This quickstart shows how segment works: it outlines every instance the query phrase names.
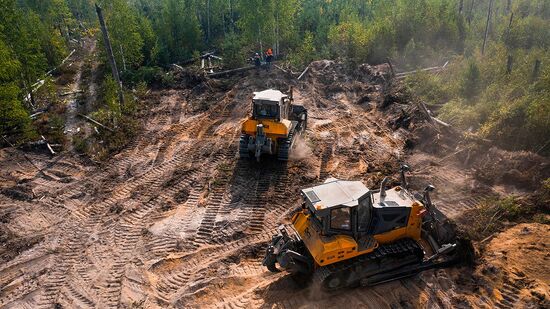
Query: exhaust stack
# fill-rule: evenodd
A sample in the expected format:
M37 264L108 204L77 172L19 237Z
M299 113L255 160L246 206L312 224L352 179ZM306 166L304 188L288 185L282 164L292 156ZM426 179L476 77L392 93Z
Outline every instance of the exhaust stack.
M430 210L432 207L432 203L430 195L430 192L435 190L435 187L432 185L428 185L425 189L423 195L423 199L425 203L425 206L429 208Z
M409 171L410 169L409 165L403 164L400 169L401 181L401 185L404 189L408 189L408 184L405 173Z
M389 179L387 178L389 177L384 177L384 178L381 183L380 188L380 202L383 202L386 196L385 186Z

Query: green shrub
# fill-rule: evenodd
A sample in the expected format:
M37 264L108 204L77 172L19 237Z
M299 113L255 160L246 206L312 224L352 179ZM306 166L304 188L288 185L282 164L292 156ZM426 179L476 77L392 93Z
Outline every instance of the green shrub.
M470 99L478 95L481 89L481 76L480 71L475 61L470 61L466 69L463 74L460 87L461 95L465 98Z
M291 52L289 57L291 65L296 68L301 68L310 63L314 60L318 60L318 55L314 43L314 38L313 33L307 31L304 36L303 41L299 48L295 51Z

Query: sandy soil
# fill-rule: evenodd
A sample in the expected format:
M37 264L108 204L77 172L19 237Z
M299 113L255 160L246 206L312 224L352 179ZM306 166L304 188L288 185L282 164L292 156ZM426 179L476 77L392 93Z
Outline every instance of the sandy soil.
M406 162L413 167L411 183L417 190L432 182L439 189L435 198L441 210L452 218L476 206L487 196L526 191L508 184L486 184L478 179L479 166L463 167L464 158L444 151L433 151L431 139L411 150L409 145L415 138L413 132L423 124L406 118L416 112L405 102L393 102L385 109L376 108L386 101L384 75L388 68L362 66L353 75L345 74L340 64L329 61L315 62L303 81L298 82L276 71L266 75L250 75L150 93L148 102L152 108L143 132L124 150L99 167L68 155L53 158L40 154L28 154L36 168L16 149L0 150L2 189L0 196L0 307L9 308L287 308L341 308L343 304L361 308L462 308L541 306L548 302L548 268L537 272L536 265L548 264L548 248L528 249L537 238L548 244L548 227L535 225L518 226L492 239L479 267L428 271L415 277L368 288L357 288L329 295L298 286L282 273L273 275L260 265L266 244L280 223L285 222L300 203L297 192L300 187L323 181L328 176L362 180L374 188L385 175L396 177L399 163ZM261 163L238 160L237 153L240 123L248 114L253 91L276 88L286 91L290 85L294 85L296 102L308 107L310 119L307 133L293 159L284 165L267 158ZM525 281L535 285L520 286L508 283L499 274L515 274L515 269L520 271ZM493 264L498 276L482 271ZM529 260L522 259L522 250L530 250ZM522 237L525 227L531 232ZM508 261L500 253L505 250Z

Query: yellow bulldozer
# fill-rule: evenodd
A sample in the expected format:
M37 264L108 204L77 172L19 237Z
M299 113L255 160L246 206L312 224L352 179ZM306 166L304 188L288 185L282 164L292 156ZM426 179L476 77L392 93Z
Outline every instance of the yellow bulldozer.
M252 101L252 115L242 124L239 148L239 154L241 158L248 158L254 156L259 163L261 154L276 155L279 160L283 161L287 161L292 150L296 138L306 130L307 124L307 111L303 106L291 104L293 103L292 87L289 95L283 94L282 91L270 89L259 92L254 92L254 97Z
M448 266L464 258L464 254L471 249L467 241L459 240L456 234L454 225L431 203L430 192L435 188L429 185L423 193L414 195L408 190L405 175L408 168L405 164L401 170L401 186L386 190L387 177L383 180L379 190L369 190L361 181L348 181L329 178L322 184L301 190L303 200L302 209L293 216L291 225L282 225L267 249L263 264L272 272L286 271L301 282L311 280L325 290L333 290L345 287L366 286L407 277L428 269Z

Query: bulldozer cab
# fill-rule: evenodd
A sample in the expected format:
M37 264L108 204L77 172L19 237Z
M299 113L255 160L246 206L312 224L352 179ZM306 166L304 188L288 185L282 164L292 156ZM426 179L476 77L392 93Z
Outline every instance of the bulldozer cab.
M272 119L278 121L282 119L288 119L291 100L291 97L282 93L282 92L278 90L269 89L264 91L254 93L253 104L253 109L252 118L257 120L264 119Z
M321 228L323 236L342 235L348 235L358 240L363 236L380 234L407 226L412 205L414 201L404 191L398 192L395 188L384 193L388 195L381 199L378 191L370 191L361 181L346 181L329 178L324 184L301 190L304 201L303 207L311 214L313 219Z

